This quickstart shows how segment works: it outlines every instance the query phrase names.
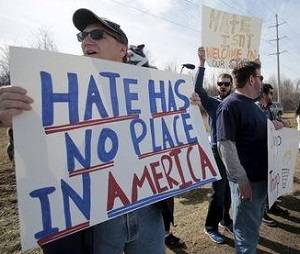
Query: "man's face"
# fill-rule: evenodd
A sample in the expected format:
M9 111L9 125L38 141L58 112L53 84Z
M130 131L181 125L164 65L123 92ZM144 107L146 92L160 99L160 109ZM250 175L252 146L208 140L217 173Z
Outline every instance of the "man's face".
M226 97L230 92L231 90L232 84L230 78L218 78L217 85L217 89L220 96L222 98Z
M273 89L269 89L269 91L267 95L264 95L264 96L266 103L271 104L273 100Z
M95 23L95 24L88 25L84 30L84 32L90 32L94 30L99 30L107 31L107 33L104 33L103 38L96 40L92 39L90 35L86 36L86 38L82 41L81 45L83 53L86 56L108 60L122 62L123 58L126 54L127 50L127 46L123 44L110 35L111 32L109 31L105 28L99 23Z
M253 76L252 80L252 84L253 90L254 98L258 98L261 94L262 85L263 77L261 74L261 70L259 69L257 69L255 75L251 75Z

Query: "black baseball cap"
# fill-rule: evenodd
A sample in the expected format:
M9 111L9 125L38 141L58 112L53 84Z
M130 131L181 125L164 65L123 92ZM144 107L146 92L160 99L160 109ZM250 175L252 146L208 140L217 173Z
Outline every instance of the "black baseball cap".
M83 8L80 9L76 10L73 15L73 23L76 28L81 31L83 31L88 25L96 23L100 23L99 22L113 34L117 40L126 45L128 45L128 39L126 35L122 29L121 30L120 25L109 20L98 16L90 10Z

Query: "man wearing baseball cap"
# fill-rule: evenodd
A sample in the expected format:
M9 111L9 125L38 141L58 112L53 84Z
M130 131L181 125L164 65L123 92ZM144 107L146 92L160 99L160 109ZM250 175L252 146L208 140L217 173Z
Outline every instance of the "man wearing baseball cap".
M155 205L148 206L99 224L87 229L73 234L47 244L42 247L45 254L64 254L68 253L77 254L138 254L142 253L147 254L161 254L165 253L164 238L164 229L161 210ZM91 11L87 9L78 9L73 16L73 22L76 28L80 31L77 35L78 42L81 42L82 51L85 56L119 62L125 62L126 58L128 41L127 37L119 25L104 18L101 18ZM30 105L33 101L27 94L24 88L13 86L0 87L0 125L4 127L10 127L12 122L12 117L23 112L31 109Z

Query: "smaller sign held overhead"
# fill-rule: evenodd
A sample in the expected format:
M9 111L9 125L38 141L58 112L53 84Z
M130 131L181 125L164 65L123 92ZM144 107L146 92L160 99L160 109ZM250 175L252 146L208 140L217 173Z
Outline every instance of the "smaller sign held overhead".
M210 67L223 68L232 68L241 61L249 60L251 61L258 58L262 24L262 20L254 17L242 16L221 11L206 6L202 6L202 44L205 48L207 56L207 62Z

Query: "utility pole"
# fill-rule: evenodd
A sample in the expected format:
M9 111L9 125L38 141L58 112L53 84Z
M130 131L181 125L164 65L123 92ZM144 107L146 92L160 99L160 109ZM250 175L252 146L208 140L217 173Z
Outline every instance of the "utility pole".
M277 102L281 103L280 90L280 60L279 55L282 53L288 52L285 50L281 52L280 53L279 46L279 41L284 38L286 38L286 36L279 38L279 31L278 27L281 25L287 23L285 22L279 24L278 21L278 14L275 15L276 22L277 23L269 28L276 27L276 39L270 40L271 41L276 41L277 49L276 53L268 54L271 55L277 55L277 85L278 83L277 90Z

